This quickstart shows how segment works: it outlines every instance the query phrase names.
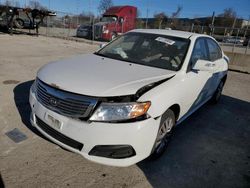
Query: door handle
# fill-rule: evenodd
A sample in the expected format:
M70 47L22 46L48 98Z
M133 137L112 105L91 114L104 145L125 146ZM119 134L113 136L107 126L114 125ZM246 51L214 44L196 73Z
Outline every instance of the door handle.
M208 63L204 66L211 67L215 67L215 63Z

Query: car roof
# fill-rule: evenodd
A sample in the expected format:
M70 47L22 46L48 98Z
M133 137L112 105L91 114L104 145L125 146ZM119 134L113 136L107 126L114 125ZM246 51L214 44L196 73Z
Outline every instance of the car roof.
M188 32L175 30L159 29L133 29L135 30L131 30L130 32L134 32L145 33L157 34L171 36L183 38L190 38L192 36L203 36L207 37L207 35L200 34Z

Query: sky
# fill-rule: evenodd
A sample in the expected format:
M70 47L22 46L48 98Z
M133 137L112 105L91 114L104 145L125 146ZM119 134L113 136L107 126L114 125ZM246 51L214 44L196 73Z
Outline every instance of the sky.
M140 17L146 17L147 13L147 8L149 17L153 17L154 13L164 12L168 15L171 15L176 9L178 5L182 6L183 8L181 12L180 17L186 17L191 18L198 17L211 16L214 10L216 15L223 12L224 8L232 8L236 11L238 16L243 18L248 19L250 15L250 0L113 0L114 5L130 5L138 7L140 13ZM83 12L87 12L92 11L96 16L98 13L97 8L100 0L38 0L40 3L53 10L70 13L77 14ZM29 0L19 0L20 5L23 6L29 2ZM0 0L0 2L4 2L4 0Z

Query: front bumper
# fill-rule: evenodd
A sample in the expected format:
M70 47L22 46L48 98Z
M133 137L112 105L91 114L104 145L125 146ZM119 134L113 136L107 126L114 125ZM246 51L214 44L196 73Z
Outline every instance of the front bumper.
M160 118L156 119L152 118L142 121L127 123L109 123L93 122L89 123L82 121L66 117L61 115L46 108L41 104L37 100L35 95L31 90L29 100L32 111L30 120L32 125L36 127L42 134L57 144L69 150L80 154L86 158L92 161L103 164L107 165L116 166L129 166L134 164L144 159L150 155L157 133L159 125ZM105 146L123 145L131 146L134 150L136 154L131 157L119 159L110 158L91 155L89 154L92 149L99 145ZM54 131L59 133L70 139L72 139L83 145L83 147L79 149L72 147L68 144L65 144L58 139L52 134L43 130L37 123L37 117L44 122L50 127L50 123L45 118L46 114L49 114L62 122L62 127L59 131L51 127Z

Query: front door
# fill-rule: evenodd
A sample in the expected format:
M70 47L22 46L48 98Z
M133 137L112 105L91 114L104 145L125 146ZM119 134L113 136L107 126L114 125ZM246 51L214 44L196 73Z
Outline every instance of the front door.
M209 60L209 57L206 42L204 38L198 38L195 43L195 45L192 53L188 70L183 84L185 85L186 89L185 99L187 100L188 104L186 111L187 112L191 111L198 107L205 101L206 101L210 94L210 88L212 83L213 77L213 73L208 71L200 71L192 70L193 65L195 64L197 60L201 59L202 60Z

